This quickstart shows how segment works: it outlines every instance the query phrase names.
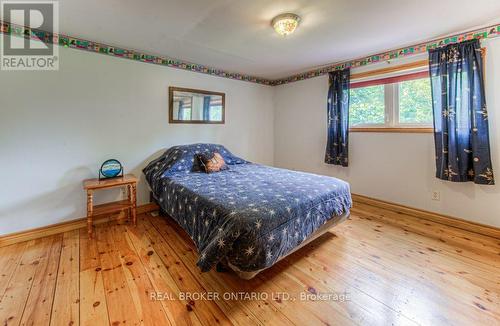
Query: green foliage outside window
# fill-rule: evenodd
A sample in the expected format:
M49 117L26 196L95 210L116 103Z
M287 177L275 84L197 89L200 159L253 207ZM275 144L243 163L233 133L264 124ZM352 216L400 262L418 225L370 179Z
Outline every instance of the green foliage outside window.
M222 119L222 106L210 106L209 115L209 117L210 121L221 121Z
M350 90L349 117L349 123L353 126L361 124L383 124L385 119L384 85L375 85L377 86L372 86L360 88L355 88Z
M185 108L181 111L182 113L181 121L182 120L191 120L192 116L192 112L191 108Z
M433 120L432 111L432 104L431 87L429 78L424 78L420 79L399 82L394 89L395 95L399 95L399 110L399 121L394 121L393 125L402 124L424 124L431 125ZM385 121L385 88L388 87L390 91L394 84L387 85L378 85L359 88L354 88L350 90L349 121L350 126L363 125L384 125Z
M414 80L406 81L399 83L399 123L426 123L431 124L433 119L432 110L432 106L431 87L429 78L423 78Z

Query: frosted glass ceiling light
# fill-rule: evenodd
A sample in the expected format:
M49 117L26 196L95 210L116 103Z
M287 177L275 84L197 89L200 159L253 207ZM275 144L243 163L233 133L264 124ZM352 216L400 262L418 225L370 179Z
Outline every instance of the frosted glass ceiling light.
M275 31L282 36L286 36L292 34L296 29L300 21L300 17L298 15L291 13L285 13L277 16L270 22Z

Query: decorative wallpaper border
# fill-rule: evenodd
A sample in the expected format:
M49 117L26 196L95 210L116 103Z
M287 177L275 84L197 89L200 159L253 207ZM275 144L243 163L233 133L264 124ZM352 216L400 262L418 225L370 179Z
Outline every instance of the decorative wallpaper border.
M443 38L438 39L428 42L377 54L350 61L342 62L326 66L288 77L271 81L273 86L285 84L298 81L316 77L327 74L332 71L339 70L350 67L353 68L364 66L385 61L409 56L427 52L430 49L473 39L482 39L500 36L500 24Z
M281 79L273 80L237 73L228 72L219 69L162 56L157 56L140 52L59 34L54 34L0 20L0 33L10 34L25 38L42 39L46 42L69 48L78 49L132 60L160 65L209 75L271 86L281 85L324 75L331 71L343 69L348 67L355 68L385 61L409 56L426 52L430 49L471 39L484 39L500 36L500 24L435 40L429 42L389 51L353 60L329 65Z
M91 41L60 34L55 34L3 21L0 20L1 28L0 32L26 38L42 39L46 42L69 48L83 50L132 60L160 65L195 72L226 78L266 85L271 85L272 81L268 79L237 73L229 72L206 66L162 56L158 56L108 45Z

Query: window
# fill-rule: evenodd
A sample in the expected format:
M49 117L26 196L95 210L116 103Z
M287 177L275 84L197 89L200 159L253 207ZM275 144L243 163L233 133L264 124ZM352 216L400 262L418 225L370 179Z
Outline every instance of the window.
M423 128L431 128L433 120L432 111L432 103L430 79L427 72L420 72L407 75L376 80L352 83L350 93L349 122L351 128L359 128L363 129L374 128L388 128L397 129L406 128L410 129Z
M210 121L220 121L223 119L222 116L222 98L218 97L212 97L210 101L209 109L209 113Z
M371 86L356 88L350 90L349 116L350 124L351 126L362 125L383 125L385 122L385 92L384 85L374 85L376 86Z
M403 124L407 123L412 124L432 124L433 115L432 112L432 103L430 79L428 78L422 78L413 80L405 81L398 83L399 105L399 123Z

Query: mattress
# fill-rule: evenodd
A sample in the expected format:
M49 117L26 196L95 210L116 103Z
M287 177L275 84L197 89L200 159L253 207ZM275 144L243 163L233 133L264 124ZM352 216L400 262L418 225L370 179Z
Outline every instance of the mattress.
M198 266L204 271L208 271L220 262L227 262L235 271L252 273L270 267L280 259L308 241L312 235L330 221L340 221L347 215L352 204L349 184L339 179L250 163L227 154L225 160L239 163L229 164L229 170L209 174L176 167L176 162L155 160L143 171L156 200L165 212L169 215L184 229L194 242L199 252ZM182 155L174 154L175 160L187 160L193 152L180 149Z

